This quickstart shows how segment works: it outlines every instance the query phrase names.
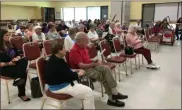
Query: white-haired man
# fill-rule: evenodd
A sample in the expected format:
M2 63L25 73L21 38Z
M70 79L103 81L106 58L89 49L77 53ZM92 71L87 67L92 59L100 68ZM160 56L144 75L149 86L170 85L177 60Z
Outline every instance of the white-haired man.
M41 26L35 26L34 29L35 32L33 33L32 38L33 42L41 42L45 40L46 40L45 34L42 32L42 30Z
M118 92L116 88L117 84L112 75L112 73L109 67L105 65L103 65L100 61L94 62L93 63L89 57L88 52L86 47L89 42L89 39L86 33L82 32L78 32L76 35L75 40L76 38L76 42L74 46L71 50L69 56L69 60L71 67L71 68L76 69L83 69L86 71L86 75L91 78L101 82L103 85L107 93L109 98L107 102L108 105L114 106L121 107L125 106L125 103L121 101L117 100L120 99L125 99L129 97L126 95L122 95L122 94Z

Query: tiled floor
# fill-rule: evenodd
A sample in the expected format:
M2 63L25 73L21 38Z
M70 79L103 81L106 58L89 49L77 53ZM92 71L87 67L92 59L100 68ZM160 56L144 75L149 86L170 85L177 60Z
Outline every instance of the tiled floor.
M124 109L180 109L181 107L181 45L180 41L176 42L174 46L169 46L165 45L160 47L160 53L152 52L152 58L155 62L156 63L161 66L161 70L149 70L144 67L144 66L139 69L140 70L135 70L133 74L126 77L123 73L122 77L122 81L118 83L118 89L123 93L128 95L129 97L126 101L125 99L126 105ZM35 99L33 99L29 102L23 102L16 96L17 94L17 88L13 87L10 82L10 85L9 83L10 91L11 104L7 104L6 91L6 87L1 84L1 108L4 109L36 109L40 108L41 100L41 98ZM124 108L111 107L106 104L107 98L106 94L102 99L100 92L96 92L100 91L100 87L99 83L95 85L96 91L92 92L94 93L95 101L95 105L97 109L122 109ZM81 108L81 104L79 100L75 99L71 99L63 104L63 108L68 108L72 109ZM29 81L27 84L27 93L30 97ZM56 106L57 102L52 101L48 101L47 104L54 103ZM46 105L45 108L53 108L53 107Z

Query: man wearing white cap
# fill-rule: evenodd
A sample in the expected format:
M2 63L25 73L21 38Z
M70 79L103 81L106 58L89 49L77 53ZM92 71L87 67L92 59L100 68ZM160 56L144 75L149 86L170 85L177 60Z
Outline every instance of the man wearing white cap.
M33 42L41 42L45 40L46 40L45 35L46 34L42 33L42 29L41 26L35 26L34 29L35 32L33 33L32 38Z

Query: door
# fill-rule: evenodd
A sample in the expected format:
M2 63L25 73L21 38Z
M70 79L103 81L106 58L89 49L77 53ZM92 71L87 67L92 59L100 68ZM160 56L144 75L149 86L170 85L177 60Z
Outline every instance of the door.
M108 6L101 6L101 20L106 19L107 21L108 17Z
M155 4L143 4L142 7L142 27L146 27L146 24L152 25L154 20L155 10Z
M42 7L41 11L42 9L42 18L44 22L48 22L53 21L54 23L55 19L55 9L53 8L48 8Z

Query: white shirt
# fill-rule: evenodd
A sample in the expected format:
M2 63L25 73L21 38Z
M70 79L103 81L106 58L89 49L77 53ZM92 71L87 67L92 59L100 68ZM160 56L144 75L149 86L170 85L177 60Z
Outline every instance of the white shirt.
M88 38L91 39L98 39L99 37L96 31L92 32L90 30L87 34Z
M137 28L137 30L142 30L141 26L141 22L138 26L137 22L135 25Z
M26 36L26 35L25 31L24 34L22 33L20 29L19 29L15 32L15 36L16 35L20 34Z
M32 38L33 42L36 42L38 40L44 40L42 41L46 40L44 32L43 34L42 32L40 36L39 36L35 33L33 33Z
M109 34L113 34L111 27L109 27Z
M64 44L65 50L70 51L74 45L75 43L71 38L69 35L67 35L64 40Z

